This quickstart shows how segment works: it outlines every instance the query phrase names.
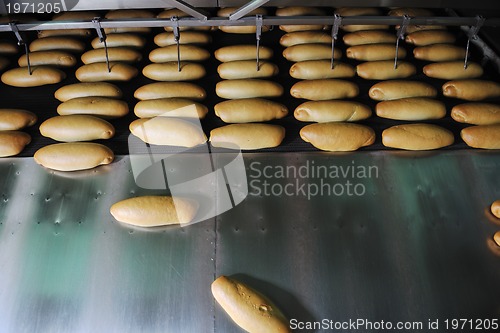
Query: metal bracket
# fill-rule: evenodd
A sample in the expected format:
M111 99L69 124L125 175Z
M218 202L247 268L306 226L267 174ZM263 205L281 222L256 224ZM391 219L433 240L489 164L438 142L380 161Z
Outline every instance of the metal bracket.
M173 27L174 41L176 42L177 48L177 57L178 69L179 73L181 71L180 56L180 33L178 17L177 16L173 16L172 18L171 16L171 20L174 24Z
M259 55L260 41L262 33L263 18L262 15L258 14L260 15L256 15L256 62L256 70L259 71L260 69L259 59Z
M405 14L403 17L403 21L398 30L397 35L396 48L394 64L394 69L397 69L398 54L399 48L399 44L400 40L404 40L406 31L408 26L411 19L411 17L410 16Z
M334 57L335 47L335 43L338 38L338 35L339 29L342 24L342 18L339 14L335 14L334 17L334 23L332 27L331 36L332 36L331 53L331 69L335 68L334 67Z
M189 4L181 0L163 0L163 1L188 14L202 21L206 21L209 17Z
M478 33L480 29L483 25L485 21L484 17L478 15L477 17L476 15L476 25L471 27L468 32L467 34L468 38L466 46L466 52L464 62L464 69L467 69L468 64L469 52L470 41L473 40L477 40L478 36Z
M99 41L104 44L105 54L106 58L106 62L109 74L111 72L107 44L106 39L106 35L104 31L101 26L101 22L100 24L101 18L99 17L95 17L92 21L93 24L96 31L98 35Z
M20 33L16 22L9 22L9 26L11 30L15 35L18 41L18 45L20 46L24 46L27 59L27 62L29 75L32 75L32 73L30 61L29 56L29 49L27 44L24 40Z
M270 1L271 0L253 0L239 8L229 15L229 20L237 20L243 17L252 11L260 7L266 3Z

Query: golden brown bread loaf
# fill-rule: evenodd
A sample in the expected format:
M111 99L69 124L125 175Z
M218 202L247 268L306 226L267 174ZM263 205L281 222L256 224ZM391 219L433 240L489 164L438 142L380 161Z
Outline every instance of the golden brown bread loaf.
M37 116L32 112L20 109L0 109L0 131L4 131L8 130L13 131L20 130L27 127L34 125L37 121Z
M106 118L115 118L122 117L128 114L129 110L127 102L106 97L93 97L80 97L69 100L61 104L57 108L57 113L60 115L67 115L80 114L91 115Z
M277 16L320 16L327 15L327 12L321 8L305 6L286 6L288 7L284 7L278 8L276 9L275 14Z
M311 60L331 59L332 52L331 50L331 46L326 44L300 44L288 47L283 51L283 56L289 61L297 62ZM342 52L337 48L335 48L334 55L334 59L338 59L342 57Z
M256 33L256 27L254 26L219 26L219 30L220 30L226 33L239 34L249 34ZM266 32L270 30L269 26L262 26L262 32Z
M416 67L412 64L408 62L399 61L395 70L394 65L394 60L383 60L379 61L372 61L366 62L359 64L356 68L357 75L365 79L378 80L384 80L406 78L416 74Z
M473 126L462 129L461 134L460 132L461 137L467 145L474 148L489 149L500 149L500 124L496 124L492 125L485 125Z
M370 30L366 31L359 31L346 34L343 36L343 40L346 45L352 46L370 44L380 44L387 43L392 44L396 43L397 38L395 34L387 31L375 30Z
M285 47L288 47L301 44L331 44L331 35L325 32L313 31L301 31L295 32L284 34L280 39L280 44Z
M256 123L247 123L243 124L233 124L220 127L213 129L210 133L210 141L213 147L232 148L238 148L242 150L251 150L275 147L280 145L285 136L285 130L282 126L276 125Z
M219 76L223 79L235 79L258 78L266 78L271 77L277 75L279 71L278 67L274 64L270 62L266 61L259 61L259 68L257 71L257 65L255 60L243 60L237 61L225 62L219 65L217 69Z
M348 58L365 61L394 60L396 55L396 52L394 44L368 44L366 45L358 45L349 47L346 51L346 55ZM398 54L398 59L402 59L406 57L406 51L403 47L399 47Z
M177 61L172 61L170 62L160 63L156 63L145 66L142 72L144 76L153 80L160 81L184 81L197 80L205 76L206 72L204 66L197 63L187 62L180 62L181 71L178 70L178 65Z
M46 66L33 66L31 69L31 76L27 67L20 67L11 69L3 73L1 77L1 80L4 84L16 87L36 87L46 85L59 83L66 78L66 74L60 70Z
M14 42L6 41L0 41L0 54L7 55L16 54L18 53L20 49L19 48Z
M234 322L244 330L251 333L287 333L291 332L288 321L282 313L272 301L267 297L241 282L225 276L219 276L212 284L211 288L213 296Z
M369 127L362 125L350 123L334 122L326 122L307 125L300 130L300 136L305 142L309 142L315 147L321 150L330 151L353 151L366 146L373 144L375 140L375 132Z
M182 224L191 222L196 215L198 208L198 204L194 201L186 198L166 196L141 196L123 200L116 203L111 206L110 213L117 221L140 227L155 227L176 224Z
M58 116L47 119L40 126L40 132L43 136L51 138L57 141L65 142L88 141L103 139L108 139L114 136L115 132L113 125L102 119L88 115L67 115L65 116Z
M437 90L432 86L426 83L417 81L390 80L388 81L380 82L372 86L369 91L369 97L375 100L381 101L412 97L437 97Z
M259 79L236 79L234 80L225 80L221 81L216 84L216 93L219 97L227 99L253 98L258 97L280 97L283 93L283 87L278 83L271 81Z
M203 104L184 98L172 97L174 98L162 98L150 100L144 100L137 103L134 109L135 115L140 118L150 118L158 116L170 117L193 118L197 118L201 119L205 117L208 112L208 108Z
M256 47L255 45L230 45L232 46L227 46L217 49L214 54L216 59L222 62L236 61L241 60L254 60L257 58ZM259 46L259 60L267 60L273 58L273 51L271 48L264 46Z
M30 52L41 51L47 51L56 50L72 52L79 53L85 51L85 44L81 41L77 39L68 37L49 37L37 39L34 40L30 43L29 48Z
M411 17L423 16L426 17L434 16L433 12L427 9L421 8L414 8L403 7L399 8L391 9L388 13L389 16L402 16L407 15Z
M147 84L137 89L134 94L134 97L140 100L147 100L163 98L171 98L175 97L186 98L198 101L206 98L206 91L201 87L195 84L186 82L158 82L156 83Z
M419 31L430 30L446 30L446 28L445 26L433 25L409 25L406 30L406 33L410 34L411 33ZM398 25L394 28L398 29L401 27Z
M287 33L293 32L304 31L317 31L326 29L326 26L322 25L281 25L280 24L279 29Z
M347 32L367 31L373 30L378 31L384 29L389 29L389 25L344 25L340 28Z
M5 131L0 131L0 157L6 157L18 155L25 147L27 145L31 142L31 136L26 133L18 131L12 131L9 130Z
M433 99L425 97L412 97L378 102L375 109L378 116L384 118L397 120L416 121L423 120L440 119L446 116L446 108L443 102Z
M457 122L470 124L477 125L485 125L500 124L500 105L496 104L488 103L465 103L454 106L451 111L451 117Z
M492 203L491 208L492 209L490 209L492 213L495 217L500 218L500 200L496 200L496 201ZM499 243L498 240L497 243ZM500 244L499 245L500 247Z
M443 30L424 30L422 31L417 31L407 35L405 39L406 42L418 46L422 46L434 44L447 43L451 44L456 41L456 37L451 33L447 31Z
M85 142L73 142L69 143L63 143L53 144L40 148L34 155L35 162L47 168L60 171L76 171L90 169L97 167L97 166L110 164L114 159L114 155L110 148L100 144Z
M107 49L108 53L108 57L109 61L116 62L123 62L132 63L139 62L142 58L142 54L136 50L131 48L123 47L111 47ZM81 57L81 59L84 64L99 63L106 62L106 53L105 49L96 49L90 50L84 53Z
M417 59L437 62L446 61L451 61L463 59L465 58L465 48L450 44L434 44L430 45L417 47L413 50L414 57Z
M40 39L54 37L67 37L67 36L71 37L84 38L89 37L92 35L92 31L88 29L59 29L55 30L48 30L38 31L38 38Z
M180 44L209 44L212 40L211 36L205 33L196 31L184 31L179 41ZM176 45L175 37L173 33L169 32L165 32L159 34L154 37L154 43L160 47L164 47L170 45Z
M470 79L463 80L455 80L447 82L442 86L443 95L447 97L451 97L471 101L480 101L485 99L494 98L500 97L500 84L496 82L486 80Z
M229 100L218 103L214 107L215 114L227 123L236 123L263 122L285 117L288 113L287 107L279 103L260 98L249 98L247 99L243 99Z
M59 51L41 51L31 52L29 55L30 65L33 66L47 65L51 65L59 67L71 67L76 65L77 61L76 57L70 53L63 51ZM27 58L26 55L22 55L18 60L18 64L20 67L24 67L28 66Z
M429 150L438 149L453 144L454 140L453 133L439 126L430 124L412 123L414 124L408 124L393 126L383 131L382 136L382 142L384 146L394 148L409 150Z
M210 54L207 50L197 46L187 44L189 45L179 45L180 57L181 61L204 61L210 58ZM162 63L174 61L178 61L177 45L171 45L164 47L155 49L150 52L149 57L150 61L156 63Z
M143 48L146 43L146 39L142 36L130 33L116 33L114 34L108 34L106 38L106 43L108 48L119 47L127 47L139 49ZM94 38L91 43L91 44L94 49L104 48L104 43L100 41L98 37Z
M194 123L183 119L166 117L155 117L153 118L146 118L138 119L132 122L129 127L131 133L146 143L158 145L164 145L186 147L193 147L205 143L207 138L199 124Z
M348 81L336 79L320 79L316 80L306 80L297 82L291 87L290 92L291 95L296 98L301 98L311 100L326 100L337 99L352 98L357 96L359 92L359 88L355 83Z
M427 76L433 78L443 79L450 80L467 79L471 79L480 77L483 73L482 67L478 64L473 62L469 62L467 68L464 68L464 61L450 61L448 62L438 62L429 64L423 67L423 73Z
M339 62L334 62L334 66L332 70L331 65L331 60L310 60L298 62L292 65L289 71L290 76L297 79L314 80L312 79L316 79L343 78L354 77L356 73L354 69L351 65L345 63Z
M104 97L121 98L123 94L121 90L116 86L110 83L104 82L88 82L86 83L79 83L67 85L60 88L54 94L55 98L62 102L68 101L68 100L80 97Z
M369 118L372 113L369 107L361 103L349 101L333 100L326 100L324 101L309 101L301 104L294 110L294 117L298 120L308 122L348 122L357 121Z
M130 65L124 63L118 62L110 62L109 65L111 71L109 72L107 62L102 62L100 63L95 63L87 64L82 66L76 70L75 75L78 80L82 82L89 82L112 81L129 81L133 78L138 75L138 70L134 67Z
M373 7L342 7L335 9L335 14L339 14L341 16L375 16L382 15L382 13L381 9Z

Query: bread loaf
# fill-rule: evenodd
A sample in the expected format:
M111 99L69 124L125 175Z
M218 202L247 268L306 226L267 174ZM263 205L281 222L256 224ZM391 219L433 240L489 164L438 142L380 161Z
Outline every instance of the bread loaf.
M440 62L429 64L423 67L423 73L427 76L433 78L444 79L448 80L469 79L476 78L480 77L483 73L482 67L478 64L473 62L469 62L467 68L464 68L464 61L451 61L449 62Z
M225 62L219 65L217 69L219 76L223 79L235 79L258 78L264 78L271 77L277 75L279 71L278 67L274 64L266 61L260 61L258 71L257 69L257 65L255 60L243 60L237 61Z
M327 12L321 8L305 6L289 6L285 7L277 8L275 14L277 16L320 16L327 15Z
M291 66L289 73L291 77L298 79L303 79L307 80L318 79L343 78L354 77L356 73L353 67L345 63L338 62L334 62L334 66L332 70L331 65L331 60L310 60L306 61L298 62Z
M378 80L384 80L406 78L416 74L416 67L412 64L408 62L399 61L396 68L394 68L394 60L382 60L380 61L372 61L366 62L359 64L356 68L357 75L365 79Z
M5 55L17 54L19 51L19 47L15 43L8 41L0 41L0 54Z
M314 100L324 100L337 99L352 98L358 96L359 90L357 84L349 81L334 79L320 79L316 80L310 80L300 81L296 83L291 87L290 92L293 97Z
M59 83L66 78L66 74L63 72L57 69L45 66L33 66L31 69L31 76L29 72L28 67L24 67L14 68L7 71L2 74L1 80L4 84L17 87L36 87L46 85Z
M64 86L58 89L54 94L55 98L62 102L68 101L68 100L80 97L103 97L122 98L122 91L116 86L110 83L104 82L89 82L87 83L78 83Z
M135 107L134 110L135 115L140 118L150 118L158 116L171 117L194 118L204 118L208 112L208 108L204 105L185 98L179 98L175 97L173 98L163 98L150 100L146 100L138 102Z
M369 44L365 45L358 45L349 47L346 51L346 55L348 58L365 61L392 60L394 60L396 55L396 50L394 44ZM406 58L406 51L403 47L399 47L398 54L398 59Z
M382 15L382 13L381 9L373 7L341 7L336 9L334 13L339 15L342 16L377 16Z
M219 30L220 30L226 33L241 34L255 34L256 32L256 26L252 25L248 25L250 26L219 26ZM270 30L269 26L262 26L262 32L266 32Z
M409 150L430 150L437 149L451 145L454 141L453 133L436 125L415 123L413 124L397 125L384 130L382 134L382 142L384 146L394 148Z
M344 25L340 28L347 32L367 31L374 30L374 31L385 30L389 29L389 25L381 25L378 24L374 25Z
M5 131L0 131L0 157L6 157L18 155L25 147L27 145L31 142L31 136L26 133L18 131L12 131L9 130Z
M403 8L399 8L391 9L388 13L389 16L402 16L407 15L411 17L419 17L417 16L427 17L434 16L433 12L429 10L422 8L411 8L401 7Z
M395 44L397 39L396 35L387 31L373 30L366 31L359 31L351 33L346 34L343 36L343 40L346 45L352 46L370 44L382 44L384 43Z
M186 82L158 82L145 85L137 89L134 94L134 97L140 100L147 100L163 98L170 98L175 97L186 98L194 100L202 100L206 98L206 91L201 87L195 84Z
M301 104L294 110L294 116L297 120L307 122L349 122L363 120L369 118L372 114L371 109L367 106L358 102L335 100L326 100L324 101L309 101Z
M283 51L283 55L288 61L297 62L311 60L331 59L332 53L330 45L324 44L301 44L288 47ZM342 52L337 48L335 48L334 55L334 59L338 59L342 57Z
M236 61L243 60L256 60L257 56L256 45L230 45L232 46L227 46L217 49L214 54L216 59L222 62ZM267 60L273 58L273 51L271 48L264 46L259 46L259 59L263 60Z
M389 81L380 82L370 87L369 94L370 98L380 101L387 100L391 100L412 97L437 97L437 92L435 88L427 83L415 81L391 80Z
M122 117L128 114L129 110L127 103L123 101L105 97L79 97L67 101L61 104L57 108L57 113L60 115L69 115L80 114L91 115L106 118L115 118Z
M332 40L331 35L325 32L311 31L301 31L295 32L284 34L280 39L280 44L285 47L289 47L294 45L305 44L331 44Z
M51 65L61 67L71 67L76 65L77 61L76 57L69 53L64 51L37 51L29 54L30 66ZM19 58L18 63L20 67L24 67L28 66L27 58L26 55L23 55Z
M0 109L0 131L13 131L20 130L27 127L34 125L37 121L37 116L32 112L20 109Z
M496 201L492 203L491 207L491 211L494 216L498 218L500 218L500 200L496 200ZM497 243L499 243L498 241Z
M195 201L188 199L179 197L163 196L141 196L123 200L116 203L111 206L110 213L117 221L128 224L141 227L156 227L175 224L190 223L197 214L198 205Z
M446 108L443 102L433 99L425 97L409 97L411 98L406 98L384 101L377 103L375 110L377 115L382 118L392 119L396 120L415 121L425 120L440 119L446 116Z
M280 25L279 28L281 30L288 33L292 32L305 31L314 31L323 30L327 27L323 25Z
M130 48L122 47L109 47L107 51L109 61L116 62L121 62L134 63L138 62L142 60L142 54L136 50ZM82 55L81 59L84 64L99 63L106 62L106 50L101 48L87 51Z
M210 58L210 54L207 50L194 45L179 45L180 57L181 61L204 61ZM155 49L150 52L149 57L150 61L156 63L161 63L174 61L178 61L177 45L171 45L164 47Z
M457 122L470 124L477 125L487 125L500 124L500 105L496 104L488 103L466 103L454 106L451 111L451 117Z
M500 97L500 84L496 82L485 80L469 79L464 80L456 80L450 81L446 83L442 86L443 95L447 97L451 97L471 101L479 101L491 98L496 98Z
M127 47L139 49L143 48L146 43L146 39L143 37L135 34L127 33L117 33L113 34L108 34L106 37L106 44L108 48L121 47ZM91 44L94 49L104 48L104 43L100 41L101 40L97 37L92 40Z
M92 31L88 29L58 29L56 30L46 30L38 31L38 38L43 39L43 38L58 37L71 37L84 38L89 37L92 35Z
M147 27L116 27L114 28L105 28L104 30L106 34L121 34L125 33L142 34L148 34L152 32L151 28Z
M406 42L418 46L422 46L434 44L447 43L451 44L456 41L456 37L451 33L447 31L439 30L424 30L422 31L418 31L407 35L405 39Z
M210 133L210 141L212 146L226 148L239 148L242 150L252 150L276 147L280 145L285 136L285 129L281 126L277 125L254 123L248 123L246 124L233 124L213 129Z
M31 42L28 49L32 52L39 51L50 51L57 50L78 53L85 51L85 44L81 41L74 38L66 37L49 37L36 39Z
M225 276L221 276L212 283L211 289L213 296L220 305L237 325L247 332L256 333L286 333L291 332L288 321L275 304L265 296L241 282Z
M236 123L263 122L285 117L288 113L287 107L279 103L260 98L250 98L248 99L240 99L224 101L219 103L214 106L215 114L227 123Z
M216 84L216 93L219 97L227 99L253 98L258 97L280 97L283 93L283 88L280 84L270 81L258 79L237 79L235 80L225 80L221 81Z
M77 69L75 75L78 80L82 82L89 82L112 81L129 81L133 78L138 75L138 70L134 67L124 63L118 62L110 62L109 65L111 71L108 70L108 66L106 62L99 63L93 63L84 65Z
M493 125L485 125L473 126L462 129L460 135L464 142L469 146L474 148L489 149L500 149L500 124L495 124Z
M40 126L40 132L43 136L51 138L57 141L65 142L88 141L103 139L108 139L114 136L115 130L113 126L108 122L102 119L88 115L78 115L74 115L58 116L47 119Z
M176 60L171 62L150 64L150 65L145 66L142 72L144 76L153 80L160 81L182 81L197 80L205 76L206 74L205 68L201 65L197 63L187 62L181 62L180 65L181 71L178 70L178 64Z
M413 51L414 57L417 59L429 61L439 62L444 61L451 61L463 59L465 58L465 48L450 44L433 44L431 45L416 47Z
M180 44L209 44L212 40L211 36L205 33L196 31L186 31L182 33L182 38L178 39ZM154 43L160 47L164 47L170 45L176 45L175 37L173 33L168 32L158 34L154 38Z
M60 171L76 171L90 169L97 167L97 166L110 164L114 159L114 155L110 148L100 144L84 142L73 142L69 143L63 143L53 144L40 148L34 155L35 162L47 168Z
M300 130L300 136L305 142L309 142L315 147L321 150L330 151L353 151L366 146L373 144L375 140L375 132L369 127L351 123L327 122L323 123L311 124L304 127Z

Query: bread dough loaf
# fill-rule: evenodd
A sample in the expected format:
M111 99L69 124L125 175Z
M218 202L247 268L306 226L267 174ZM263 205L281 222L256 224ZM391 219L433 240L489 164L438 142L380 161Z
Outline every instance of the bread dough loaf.
M92 31L88 29L59 29L55 30L48 30L38 31L38 38L62 37L71 36L69 37L85 38L89 37L92 35Z
M253 98L258 97L280 97L283 93L283 87L277 83L272 81L257 79L236 79L234 80L225 80L221 81L216 84L216 93L219 97L227 99Z
M311 124L304 127L300 130L300 136L305 142L309 142L315 147L321 150L330 151L354 151L362 147L368 146L374 143L375 139L375 132L369 127L362 125L350 123L334 122Z
M121 98L123 94L121 90L116 86L110 83L104 82L90 82L88 83L78 83L64 86L58 89L54 94L55 98L62 102L68 101L68 100L80 97L104 97Z
M283 51L283 55L288 61L297 62L311 60L319 60L324 59L331 60L332 53L331 49L331 45L323 44L301 44L288 47ZM334 59L338 59L342 57L342 52L337 48L335 48L334 53Z
M406 42L418 46L422 46L434 44L447 43L452 44L456 41L456 37L451 33L447 31L439 30L424 30L422 31L417 31L407 35L405 39Z
M410 98L406 98L384 101L377 103L376 108L376 113L379 117L384 118L397 120L414 121L437 119L440 119L446 116L446 108L444 103L438 100L425 97L412 97Z
M298 32L287 33L280 38L280 44L284 47L289 47L294 45L305 44L330 44L331 46L332 39L331 35L325 32L311 31L302 31Z
M414 124L408 124L393 126L383 131L382 136L382 142L384 146L394 148L409 150L430 150L437 149L451 145L454 141L453 133L439 126L430 124L412 123Z
M151 33L151 28L147 27L116 27L114 28L105 28L104 30L106 34L120 34L124 33L143 34L147 34Z
M108 48L121 47L129 47L138 49L142 49L146 43L146 39L143 37L135 34L129 33L117 33L113 34L108 34L106 37L106 44ZM100 41L101 40L97 37L92 40L91 44L94 49L104 48L104 43Z
M215 114L227 123L236 123L263 122L285 117L288 113L287 107L279 103L260 98L250 98L248 99L240 99L224 101L219 103L214 106Z
M107 49L108 53L108 57L109 61L116 62L121 62L134 63L138 62L142 60L142 54L138 51L134 49L125 47L111 47ZM99 63L106 62L106 52L103 48L86 51L81 57L81 59L84 64Z
M70 53L63 51L38 51L29 53L30 66L36 66L51 65L61 67L71 67L76 65L77 61L76 57ZM19 58L18 63L20 67L24 67L28 66L27 58L26 55L23 55Z
M281 30L288 33L292 32L305 31L315 31L326 30L326 26L322 25L280 25L279 28Z
M0 131L0 157L6 157L18 155L25 147L27 145L31 142L31 136L26 133L18 131L13 131L7 130L9 131Z
M437 97L437 92L435 88L427 83L415 81L391 80L389 81L380 82L370 87L369 94L370 98L380 101L398 99L412 97Z
M346 56L349 58L364 61L394 60L396 55L396 50L394 44L368 44L366 45L358 45L347 48L346 52ZM399 47L398 54L398 59L402 59L406 57L406 51L403 47Z
M204 61L210 58L210 52L203 48L193 45L179 45L179 49L180 57L181 61ZM149 57L150 61L154 63L163 63L168 62L177 61L178 59L177 45L170 45L164 47L155 49L150 52Z
M326 100L324 101L309 101L301 104L294 110L294 116L297 120L307 122L349 122L363 120L369 118L372 114L371 110L368 106L358 102L335 100Z
M65 116L58 116L47 119L40 126L40 132L43 136L51 138L57 141L66 142L89 141L101 139L108 139L114 136L115 132L113 125L102 119L88 115L67 115Z
M446 83L442 86L443 95L447 97L451 97L471 101L479 101L491 98L496 98L500 97L500 84L494 81L471 79L467 79L463 80L456 80L450 81Z
M106 97L79 97L67 101L59 105L56 112L60 115L71 115L78 114L91 115L106 118L115 118L122 117L128 114L129 110L127 102Z
M334 62L334 66L332 70L331 65L331 60L310 60L308 61L304 61L298 62L291 66L289 73L291 77L298 79L312 80L315 79L343 78L354 77L356 73L354 69L351 65L344 63L338 62Z
M149 100L144 100L137 103L134 109L135 115L140 118L150 118L158 116L168 117L197 118L201 119L205 117L208 112L208 108L202 104L189 99L173 97L174 98L164 98Z
M311 100L326 100L337 99L352 98L358 96L359 90L357 84L349 81L334 79L319 79L317 80L306 80L295 83L291 88L290 92L293 97Z
M109 65L111 71L108 70L108 66L106 62L102 62L100 63L94 63L81 66L75 73L77 79L82 82L89 82L112 81L129 81L133 78L138 75L138 70L136 68L124 63L118 62L110 62Z
M201 87L195 84L186 82L159 82L148 84L138 88L134 93L134 97L140 100L146 100L164 98L170 98L175 97L186 98L196 100L202 100L206 98L206 91Z
M496 124L494 125L485 125L473 126L462 129L460 134L465 143L469 146L474 148L489 149L500 149L500 124Z
M383 60L379 61L372 61L366 62L359 64L356 68L357 75L365 79L378 80L398 79L403 78L407 78L415 74L416 74L416 67L412 64L408 62L399 61L395 70L394 65L394 60Z
M423 67L423 73L427 76L433 78L443 79L450 80L467 79L471 79L480 77L483 73L482 67L478 64L473 62L469 62L467 67L465 70L463 61L452 61L448 62L440 62L429 64Z
M20 67L11 69L3 73L1 77L1 80L4 84L16 87L36 87L46 85L59 83L66 78L66 74L60 70L53 68L45 66L33 66L31 69L31 76L29 72L28 67Z
M178 70L178 65L177 61L172 61L174 62L158 63L152 64L145 66L142 72L144 76L153 80L162 81L184 81L197 80L204 77L206 74L205 67L197 63L187 62L180 62L181 71Z
M214 54L216 59L222 62L236 61L243 60L257 60L257 51L255 45L230 45L232 46L227 46L217 49ZM273 58L273 51L271 48L264 46L259 46L259 59L263 60L267 60Z
M366 31L359 31L351 33L346 34L343 36L343 40L346 45L352 46L370 44L380 44L387 43L395 45L397 39L396 34L387 31L375 30L370 30Z
M37 121L37 116L32 112L20 109L0 109L0 131L13 131L20 130L27 127L34 125Z
M492 203L491 207L491 211L494 216L498 218L500 218L500 200L496 200L496 201ZM499 242L497 240L497 244L500 246Z
M271 77L277 75L279 71L278 67L274 64L270 62L264 61L259 61L259 68L257 71L257 65L255 60L243 60L237 61L225 62L219 65L217 69L219 76L223 79L235 79L258 78L266 78Z
M205 33L196 31L183 31L182 34L182 38L178 39L180 44L208 44L212 42L211 36ZM160 47L164 47L170 45L176 45L175 37L172 32L166 32L158 34L154 38L154 43Z
M485 125L500 124L500 105L496 104L488 103L466 103L454 106L451 111L451 117L457 122L470 124L477 125Z
M251 123L246 124L233 124L213 129L210 133L210 141L213 147L234 148L239 148L242 150L251 150L275 147L280 145L285 136L285 128L278 125Z
M430 45L417 47L413 50L414 57L417 59L429 61L439 62L444 61L451 61L458 60L466 58L465 57L466 50L462 47L450 44L434 44Z
M0 54L5 55L17 54L19 51L20 50L16 44L12 42L8 41L0 41Z
M30 52L42 51L46 51L57 50L78 53L84 52L85 48L85 44L81 41L77 39L68 37L64 37L49 37L36 39L31 42L29 46Z
M256 32L256 27L252 25L248 26L219 26L219 30L220 30L226 33L241 34L255 34ZM262 32L266 32L270 30L269 26L262 26Z
M389 16L402 16L407 15L411 17L416 17L420 16L425 17L429 17L434 16L433 12L427 9L421 8L412 8L403 7L399 8L391 9L388 13Z

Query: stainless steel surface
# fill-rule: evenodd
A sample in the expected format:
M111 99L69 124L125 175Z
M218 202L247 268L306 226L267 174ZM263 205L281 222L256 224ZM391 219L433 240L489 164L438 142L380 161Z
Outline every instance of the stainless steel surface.
M229 15L229 19L232 20L236 20L241 18L245 16L252 11L262 6L268 2L270 1L268 0L253 0L242 6L235 11Z
M291 0L272 0L265 6L314 6L337 7L411 7L434 8L444 8L448 7L457 8L498 8L498 0L478 0L477 2L468 0L392 0L310 0L306 2L305 1ZM222 7L233 6L241 6L248 2L248 0L218 0L218 6Z

